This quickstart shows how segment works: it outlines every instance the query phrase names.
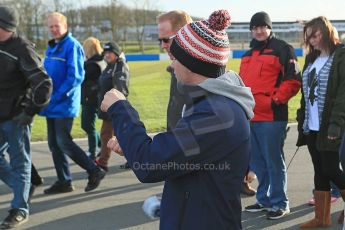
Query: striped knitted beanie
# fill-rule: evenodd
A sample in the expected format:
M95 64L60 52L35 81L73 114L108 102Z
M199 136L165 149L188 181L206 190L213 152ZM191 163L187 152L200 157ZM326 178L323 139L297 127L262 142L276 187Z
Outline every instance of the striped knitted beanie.
M205 20L193 22L186 25L179 30L171 45L170 50L171 54L183 65L193 72L207 77L214 78L221 76L225 73L225 67L229 58L230 46L227 34L225 30L230 24L230 20L231 18L227 10L219 10L212 13L208 20Z

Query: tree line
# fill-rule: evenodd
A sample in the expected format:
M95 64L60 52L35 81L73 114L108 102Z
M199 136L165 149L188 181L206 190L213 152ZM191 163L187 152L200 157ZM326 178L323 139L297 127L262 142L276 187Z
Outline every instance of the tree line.
M62 13L67 17L69 29L73 34L79 28L83 28L83 33L76 37L80 40L82 40L90 36L94 36L94 32L93 28L98 28L103 32L109 34L109 40L126 42L129 29L131 29L133 36L133 30L135 31L134 36L140 50L144 53L144 25L156 24L156 18L160 13L154 6L150 0L131 0L132 6L125 5L119 0L109 0L102 3L102 5L95 5L83 6L83 0L0 0L0 4L5 4L15 8L19 14L19 26L18 30L26 36L30 40L36 43L39 49L45 47L49 37L46 24L47 14L50 12L57 11Z

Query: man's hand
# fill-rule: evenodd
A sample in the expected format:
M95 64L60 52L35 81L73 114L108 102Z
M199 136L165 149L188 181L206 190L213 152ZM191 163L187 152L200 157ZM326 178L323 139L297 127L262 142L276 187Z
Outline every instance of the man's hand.
M111 105L120 100L126 100L125 96L122 93L115 89L112 89L106 93L103 100L101 104L101 109L103 112L107 112L107 111Z
M256 180L256 175L253 171L249 171L245 177L244 180L245 183L251 183L255 178Z
M21 125L30 125L33 121L33 116L28 115L27 113L23 111L12 119L14 121Z
M114 136L108 141L107 146L108 148L117 153L121 156L123 156L123 152L116 137Z

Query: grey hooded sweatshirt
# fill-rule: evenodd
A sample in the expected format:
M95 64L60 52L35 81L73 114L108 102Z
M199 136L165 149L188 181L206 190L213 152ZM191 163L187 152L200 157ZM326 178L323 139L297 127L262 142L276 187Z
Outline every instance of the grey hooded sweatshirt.
M236 72L230 70L221 76L217 78L210 78L206 80L199 84L200 87L207 91L215 94L224 96L233 100L237 102L244 110L246 114L248 119L251 119L254 115L253 111L255 104L254 98L249 87L246 87L240 77Z

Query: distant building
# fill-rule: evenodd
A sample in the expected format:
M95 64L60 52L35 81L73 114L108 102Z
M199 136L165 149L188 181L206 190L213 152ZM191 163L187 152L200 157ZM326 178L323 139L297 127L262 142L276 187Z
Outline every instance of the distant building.
M286 22L273 22L272 29L276 36L286 41L291 44L295 47L300 47L303 42L303 25L305 21L288 21ZM249 42L251 41L252 37L251 33L249 29L249 22L233 22L227 30L232 48L239 48L243 49L248 48ZM331 21L338 31L340 37L345 33L345 20L333 20Z

